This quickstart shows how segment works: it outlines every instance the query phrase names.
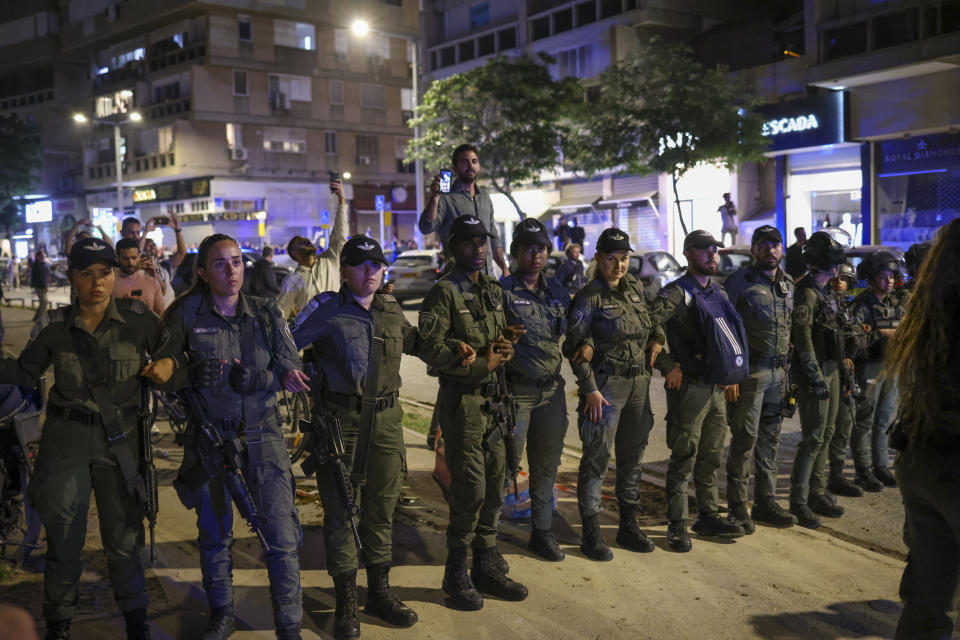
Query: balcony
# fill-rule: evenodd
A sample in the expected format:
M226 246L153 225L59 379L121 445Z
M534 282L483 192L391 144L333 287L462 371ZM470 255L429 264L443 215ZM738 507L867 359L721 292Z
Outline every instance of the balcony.
M124 180L130 180L136 178L135 174L162 169L175 167L175 156L174 151L140 156L130 161L123 161ZM116 182L115 161L109 162L100 162L93 164L88 164L86 168L86 176L88 181L98 181L105 180L109 182Z
M93 93L96 94L108 93L114 89L131 87L135 82L144 78L146 70L145 60L134 60L119 69L115 69L103 74L97 75L93 80Z
M169 100L160 103L149 105L142 110L143 115L145 120L150 121L176 116L190 112L191 108L191 96L186 96L181 98Z
M169 67L199 59L204 58L206 54L206 42L200 42L183 48L159 54L153 52L149 58L149 68L151 72L158 71Z

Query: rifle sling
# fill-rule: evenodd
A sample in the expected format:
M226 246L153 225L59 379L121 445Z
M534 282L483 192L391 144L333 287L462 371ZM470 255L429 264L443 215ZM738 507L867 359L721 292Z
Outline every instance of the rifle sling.
M117 409L111 397L107 378L102 375L99 363L99 351L90 343L96 339L77 328L71 326L70 335L88 387L101 414L103 427L109 444L123 476L129 492L138 503L145 504L147 500L145 484L139 472L139 465L128 446L124 444L126 434L119 420Z
M366 376L364 378L358 434L353 457L351 480L355 486L363 486L366 481L366 467L373 426L378 402L379 372L382 353L384 349L382 318L382 312L376 301L369 307L372 320L372 339Z

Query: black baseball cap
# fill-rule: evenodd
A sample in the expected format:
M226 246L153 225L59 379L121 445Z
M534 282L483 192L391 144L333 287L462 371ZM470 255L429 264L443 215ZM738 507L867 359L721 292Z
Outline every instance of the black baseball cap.
M702 250L714 246L722 249L725 245L713 237L711 233L705 230L694 230L685 237L684 244L684 251L691 249Z
M780 232L776 227L769 225L763 225L755 230L752 237L751 245L754 245L763 240L770 240L774 242L782 244L782 236Z
M597 241L596 250L605 253L611 253L620 250L632 251L628 234L616 227L612 227L604 230Z
M488 231L482 222L477 216L471 215L463 215L456 218L452 224L449 235L449 239L467 239L486 236L493 237Z
M522 246L526 246L538 244L550 247L552 243L545 227L541 222L534 218L526 218L515 227L513 234L513 241Z
M371 238L364 235L357 235L348 240L341 251L340 258L340 262L349 266L358 266L369 260L381 263L387 265L388 263L378 242Z
M84 269L95 263L102 262L112 267L119 267L114 249L110 244L98 238L90 237L77 241L72 247L68 259L68 269Z

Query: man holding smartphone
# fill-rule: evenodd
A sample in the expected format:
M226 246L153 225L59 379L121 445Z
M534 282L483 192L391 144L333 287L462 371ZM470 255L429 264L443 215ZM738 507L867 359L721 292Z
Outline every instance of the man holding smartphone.
M511 275L505 258L502 241L494 221L493 203L489 195L475 184L480 171L479 151L474 145L464 144L457 147L452 153L452 164L455 175L448 192L441 191L441 183L445 182L443 172L435 177L431 186L432 194L419 219L419 230L424 234L436 232L443 244L444 256L451 257L448 242L454 219L467 214L476 216L490 232L490 249L484 270L487 275L493 275L493 261L500 267L503 276Z

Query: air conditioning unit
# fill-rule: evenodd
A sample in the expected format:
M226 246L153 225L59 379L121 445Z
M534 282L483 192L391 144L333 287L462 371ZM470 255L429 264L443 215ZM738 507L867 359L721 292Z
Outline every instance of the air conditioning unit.
M287 94L281 92L270 93L270 102L272 110L288 110Z
M346 63L348 59L347 52L337 51L335 53L335 58L336 62L341 63Z
M365 156L361 155L356 157L356 165L371 165L371 159L369 156Z
M237 147L229 150L231 160L248 160L248 152L246 148Z

